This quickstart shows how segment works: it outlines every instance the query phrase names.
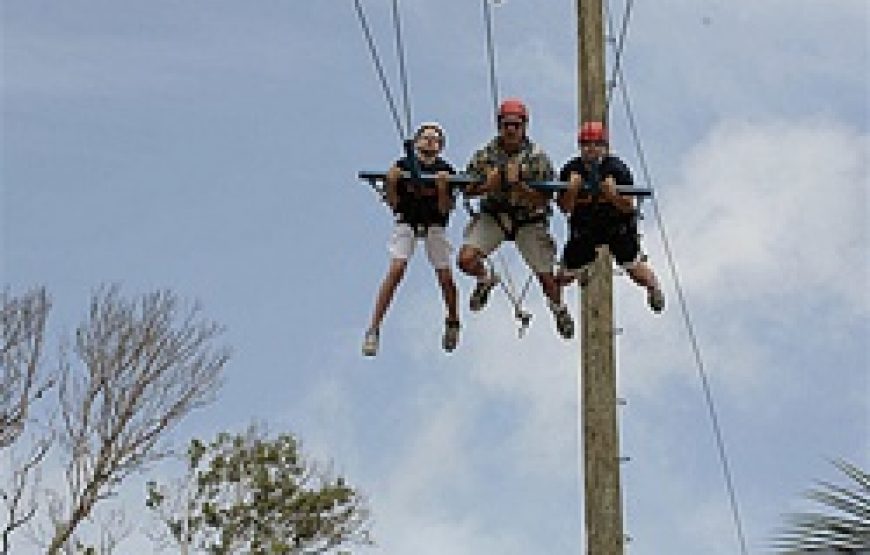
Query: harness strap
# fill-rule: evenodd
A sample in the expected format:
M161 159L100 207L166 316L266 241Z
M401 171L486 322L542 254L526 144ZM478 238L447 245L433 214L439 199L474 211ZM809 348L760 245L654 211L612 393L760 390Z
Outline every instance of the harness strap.
M543 213L537 213L524 218L518 217L515 210L501 211L496 211L485 207L481 212L490 216L502 230L507 240L512 241L516 241L516 234L519 229L524 226L539 223L547 222L547 214ZM506 216L507 222L500 216Z

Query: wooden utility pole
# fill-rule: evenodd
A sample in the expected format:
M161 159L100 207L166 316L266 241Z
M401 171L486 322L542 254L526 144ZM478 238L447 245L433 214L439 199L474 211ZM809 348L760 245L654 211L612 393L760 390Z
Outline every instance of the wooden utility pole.
M589 283L583 288L581 296L582 359L581 363L583 451L584 455L586 553L590 555L622 555L624 551L620 478L620 462L616 394L616 376L614 346L612 260L607 248L603 247L590 269ZM579 84L579 112L581 121L599 121L607 123L603 14L602 0L577 0L579 49L578 62Z

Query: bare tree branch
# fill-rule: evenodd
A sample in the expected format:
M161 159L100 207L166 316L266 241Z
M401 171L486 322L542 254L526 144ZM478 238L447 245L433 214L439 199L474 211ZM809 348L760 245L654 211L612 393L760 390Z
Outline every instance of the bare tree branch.
M61 444L70 456L66 472L71 505L62 521L58 523L48 553L57 553L68 541L79 524L90 515L96 503L112 495L117 487L128 475L165 456L155 445L163 434L192 410L213 400L230 353L225 347L213 348L213 341L223 331L216 323L202 319L198 304L186 309L174 294L168 291L151 293L132 301L121 298L117 287L107 287L93 294L87 319L77 328L73 350L77 364L70 362L68 353L62 353L59 393L62 418Z
M0 450L8 447L18 439L23 432L32 402L39 398L54 384L50 377L40 381L38 375L44 340L45 325L51 304L44 288L37 288L17 298L5 289L0 296Z
M11 552L11 543L10 539L12 532L28 523L36 515L37 505L32 498L32 488L30 488L31 494L30 499L25 499L31 482L31 474L35 472L46 456L52 443L52 438L42 438L36 441L24 462L19 464L13 461L11 465L12 471L11 480L9 486L0 488L0 498L4 506L4 516L0 523L2 527L0 531L0 555L6 555Z

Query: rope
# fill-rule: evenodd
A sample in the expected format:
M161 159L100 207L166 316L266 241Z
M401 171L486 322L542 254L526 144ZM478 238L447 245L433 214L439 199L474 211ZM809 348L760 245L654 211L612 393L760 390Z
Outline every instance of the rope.
M356 11L378 76L382 87L391 113L399 135L400 140L404 140L406 134L403 128L393 96L385 75L367 20L360 2L360 0L354 0Z
M393 0L392 5L392 13L396 37L396 47L398 56L400 80L402 85L404 105L406 118L406 129L409 137L412 130L412 123L411 108L407 75L405 61L405 50L403 45L401 27L398 6L398 0Z
M502 273L506 279L499 281L500 287L506 295L513 306L515 319L521 322L520 333L522 337L528 323L527 314L523 307L523 303L527 294L532 278L532 272L528 275L520 292L518 294L516 286L506 261L500 251L496 256L502 269ZM485 26L486 48L490 90L493 104L493 116L497 124L499 97L496 66L496 57L492 15L490 3L495 0L482 0L483 15ZM494 270L494 265L490 262L490 271ZM466 204L467 210L470 205Z
M616 86L617 80L617 75L622 75L622 70L621 63L628 31L628 25L631 17L634 0L627 0L625 11L623 15L619 39L617 43L613 68L611 73L611 77L608 83L608 87L605 105L605 114L609 114L613 91ZM614 35L613 21L609 2L605 2L605 8L607 11L608 26L610 35Z
M490 0L482 0L486 33L487 55L489 70L489 79L493 105L493 114L497 120L498 104L499 98L496 74L495 51L494 47L492 18L491 13Z
M733 479L723 433L719 420L710 383L682 285L678 274L674 255L670 245L656 195L652 199L653 210L660 234L668 265L675 287L682 315L694 357L713 431L730 505L731 512L742 554L747 555L748 551ZM620 70L616 73L629 125L635 145L644 181L650 189L654 189L651 175L646 159L629 97L624 73Z

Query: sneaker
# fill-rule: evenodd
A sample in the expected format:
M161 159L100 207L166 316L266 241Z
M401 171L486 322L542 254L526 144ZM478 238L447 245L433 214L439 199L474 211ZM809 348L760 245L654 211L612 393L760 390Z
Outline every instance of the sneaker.
M442 346L447 353L452 352L457 346L459 337L460 323L458 320L453 320L447 319L445 323L445 328L442 340Z
M568 308L563 304L557 305L550 300L550 308L555 318L558 332L565 339L571 339L574 334L574 323Z
M499 281L498 275L493 273L483 280L478 281L471 295L470 300L469 307L472 312L477 312L483 309L487 302L489 294Z
M655 287L648 290L648 304L653 312L657 314L663 312L665 305L665 300L663 292L659 287Z
M365 356L376 356L379 344L379 330L375 329L371 329L366 332L362 348L362 354Z

